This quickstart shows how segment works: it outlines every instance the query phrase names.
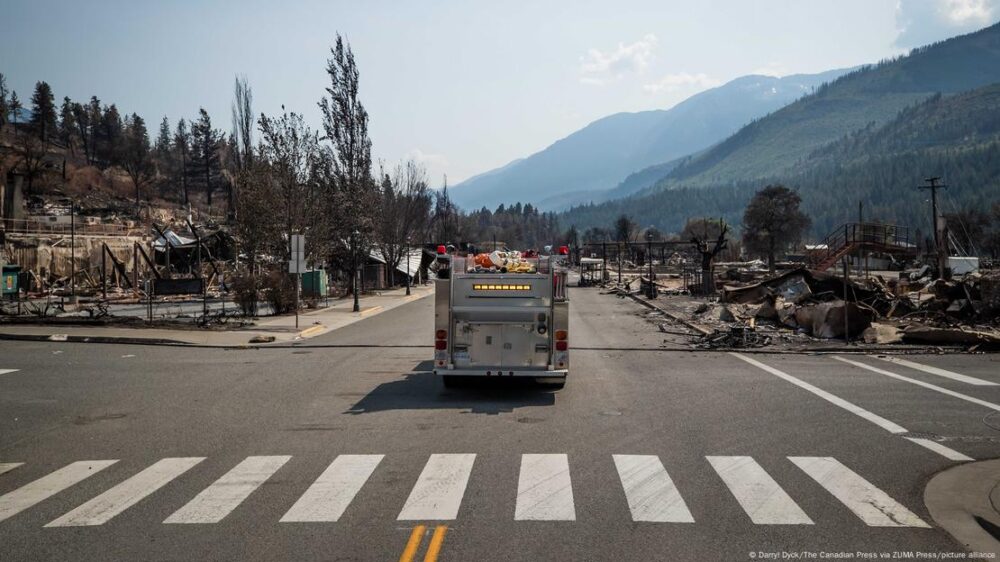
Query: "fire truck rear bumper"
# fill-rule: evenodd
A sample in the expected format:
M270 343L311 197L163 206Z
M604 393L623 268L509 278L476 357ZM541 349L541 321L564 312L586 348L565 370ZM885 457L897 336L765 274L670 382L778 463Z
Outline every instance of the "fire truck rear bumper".
M437 375L481 377L527 377L551 379L565 379L568 373L567 369L559 370L536 370L500 369L450 369L438 368L433 371Z

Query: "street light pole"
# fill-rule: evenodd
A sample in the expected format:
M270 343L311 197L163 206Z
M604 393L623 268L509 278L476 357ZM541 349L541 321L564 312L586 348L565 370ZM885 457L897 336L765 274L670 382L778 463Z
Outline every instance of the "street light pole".
M353 312L360 312L358 290L358 262L356 245L359 234L358 230L353 230L351 238L351 242L353 262L352 282L353 288Z
M406 244L406 296L411 296L410 266L410 238L408 235L405 240Z

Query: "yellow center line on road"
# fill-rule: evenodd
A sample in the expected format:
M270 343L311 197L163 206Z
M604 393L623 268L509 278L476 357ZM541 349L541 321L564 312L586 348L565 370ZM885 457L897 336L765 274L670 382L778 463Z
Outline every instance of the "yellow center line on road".
M412 562L418 550L426 531L426 527L423 525L417 525L413 530L401 556L398 562Z
M436 527L425 555L424 562L436 562L438 556L445 538L448 528L446 525L440 525Z

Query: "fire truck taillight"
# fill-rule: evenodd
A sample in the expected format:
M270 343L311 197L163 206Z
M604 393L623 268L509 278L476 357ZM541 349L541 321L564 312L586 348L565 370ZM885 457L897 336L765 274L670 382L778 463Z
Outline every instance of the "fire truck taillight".
M568 347L568 334L567 330L556 330L554 336L555 334L555 347L557 351L567 351Z

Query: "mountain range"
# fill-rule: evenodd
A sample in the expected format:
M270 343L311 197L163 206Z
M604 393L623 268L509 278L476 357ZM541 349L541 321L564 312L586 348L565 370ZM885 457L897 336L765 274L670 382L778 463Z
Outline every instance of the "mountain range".
M833 70L818 74L800 74L780 78L756 75L745 76L695 95L669 109L615 114L598 120L558 141L541 151L455 185L450 191L455 202L465 209L493 208L502 203L529 202L545 210L565 209L576 203L599 201L628 194L652 184L669 170L669 162L707 148L724 139L744 125L812 92L848 71Z
M914 50L909 55L856 69L776 111L755 120L710 148L662 165L642 181L646 186L617 200L576 206L561 217L562 223L579 227L606 226L620 214L630 214L641 224L652 224L665 231L679 231L688 216L722 216L738 225L742 209L753 192L769 183L782 183L799 190L804 205L813 217L813 234L822 234L839 222L856 217L857 201L866 202L876 218L930 228L929 213L924 212L925 202L915 187L927 176L943 176L950 186L948 201L954 208L987 205L1000 196L1000 101L995 84L1000 83L1000 23L984 29Z

